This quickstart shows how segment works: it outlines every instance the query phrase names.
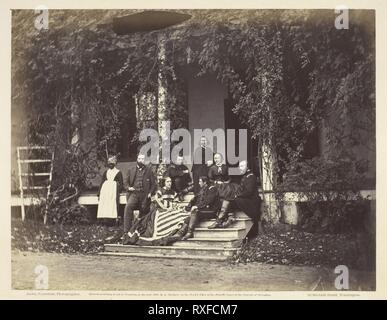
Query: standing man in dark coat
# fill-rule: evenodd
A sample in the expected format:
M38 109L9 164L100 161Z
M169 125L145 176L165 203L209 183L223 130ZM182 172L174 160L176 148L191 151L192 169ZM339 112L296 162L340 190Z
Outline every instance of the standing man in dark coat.
M209 165L212 165L213 161L213 150L207 146L207 140L205 136L200 137L200 146L195 149L193 159L192 171L194 187L194 193L197 195L200 189L199 182L199 177L208 175L208 169Z
M140 217L148 213L150 208L151 198L155 193L157 189L156 177L155 176L150 165L145 165L145 154L138 154L136 166L129 168L126 181L128 194L127 195L127 201L124 212L124 239L132 225L134 216L133 215L133 210L140 210Z

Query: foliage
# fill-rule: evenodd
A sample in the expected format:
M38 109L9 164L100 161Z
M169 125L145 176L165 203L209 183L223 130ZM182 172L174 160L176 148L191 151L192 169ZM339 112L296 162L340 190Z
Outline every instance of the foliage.
M77 204L73 202L73 203L60 206L54 206L51 211L49 216L51 222L56 224L73 225L78 225L76 226L90 224L90 219L89 214L86 208Z
M363 199L359 199L355 201L351 200L343 201L345 200L323 201L319 202L315 201L304 202L299 204L300 214L301 220L299 224L303 229L309 232L321 232L333 234L346 233L364 233L366 228L370 228L369 222L368 222L370 214L370 205L369 201ZM368 234L372 236L372 232Z
M58 186L70 180L81 189L86 187L87 177L97 170L96 160L106 160L107 154L116 152L122 123L130 120L122 107L129 100L151 94L158 104L159 83L167 87L165 118L172 119L172 129L187 126L187 102L184 75L188 68L199 76L208 73L215 74L220 81L227 86L234 105L234 111L251 131L253 137L273 152L279 193L284 171L294 175L292 164L304 162L297 181L308 188L312 186L326 190L335 187L354 189L363 174L352 170L338 182L333 175L332 162L342 169L340 159L349 159L348 169L356 166L358 160L353 150L360 146L375 149L375 58L373 16L367 11L351 11L351 27L347 30L337 30L334 26L335 15L333 11L317 10L189 10L192 18L180 26L152 32L118 36L111 30L111 17L133 12L80 10L76 13L52 10L50 18L53 22L49 30L22 34L33 13L29 11L14 11L15 35L13 39L14 62L12 66L12 104L26 110L29 144L55 145L57 151L56 180ZM322 160L308 162L305 149L310 135L321 127L325 128L324 134L329 148L324 156L328 163L324 165ZM151 125L157 127L158 113L149 108L150 122L138 123L138 129ZM72 143L76 131L87 141L86 146ZM96 132L90 132L91 124L96 124ZM133 134L132 143L137 140L137 134ZM283 186L294 186L288 180ZM165 51L165 59L159 57Z
M359 18L352 18L352 27L347 30L337 30L332 22L335 17L333 13L313 11L302 12L303 17L301 21L296 11L286 11L271 15L266 24L255 21L248 21L237 28L232 28L228 25L215 25L212 35L205 38L202 49L198 54L198 60L204 72L213 71L222 82L228 84L235 102L234 110L252 131L253 137L257 137L273 151L284 165L289 161L304 160L304 148L309 135L325 121L327 144L333 153L340 151L342 156L349 157L354 146L367 145L372 149L374 145L375 116L374 47L368 25Z
M271 161L275 162L274 183L277 199L281 201L284 191L307 191L300 194L314 205L320 201L326 201L323 222L319 221L327 230L334 231L341 229L345 222L352 222L358 218L349 217L353 204L347 205L350 200L362 200L359 190L366 187L375 188L375 177L369 174L368 154L375 153L375 105L374 34L372 18L366 13L362 15L354 12L351 19L352 27L346 31L334 28L334 14L326 11L307 11L298 16L296 11L284 11L272 15L263 23L249 20L237 27L214 24L212 35L205 38L202 48L196 56L202 68L201 73L214 72L220 80L228 85L235 104L234 110L251 131L270 152ZM310 160L307 147L310 138L318 129L325 139L324 153L321 157ZM358 203L359 215L364 215L364 206ZM321 220L316 216L312 219Z
M233 262L238 264L240 263L259 262L267 264L295 265L304 266L322 266L335 267L342 264L355 269L360 269L375 270L375 256L368 249L368 242L372 240L367 237L358 237L350 233L339 234L311 233L304 230L286 229L286 225L279 224L278 226L267 227L265 233L260 235L248 243L243 245L240 251L233 257Z
M18 220L12 220L12 248L25 251L40 252L38 251L72 254L94 254L104 250L104 243L113 237L116 238L120 233L121 228L117 227L109 227L105 225L87 224L81 224L67 225L57 224L43 225L41 222L29 220L24 221Z
M290 191L296 192L297 196L303 198L304 202L298 204L300 211L301 220L299 224L309 231L340 232L361 232L366 225L371 213L369 205L369 199L364 198L359 191L368 185L368 189L374 189L372 179L367 178L367 164L365 160L354 161L350 159L339 157L333 160L321 157L317 157L303 162L293 162L288 165L286 174L283 183L278 187L277 195L281 200L285 196L285 192Z
M368 163L364 160L354 161L340 157L334 159L326 159L322 157L317 157L301 162L290 162L287 167L287 172L284 177L284 181L281 186L281 189L291 191L300 191L306 193L312 193L316 200L329 200L338 199L347 200L353 197L356 192L361 188L366 178Z
M84 206L77 204L77 197L79 193L77 189L74 184L64 184L50 195L47 205L45 209L48 212L47 217L49 222L60 225L81 225L88 224L92 221L88 210Z

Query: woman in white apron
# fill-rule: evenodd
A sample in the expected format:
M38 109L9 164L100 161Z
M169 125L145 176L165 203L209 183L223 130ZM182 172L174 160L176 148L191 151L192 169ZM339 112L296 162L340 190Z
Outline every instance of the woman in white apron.
M117 161L117 157L113 156L108 159L108 169L103 173L102 180L98 194L99 201L98 205L97 218L112 218L118 220L119 197L123 184L123 176L120 170L116 168Z

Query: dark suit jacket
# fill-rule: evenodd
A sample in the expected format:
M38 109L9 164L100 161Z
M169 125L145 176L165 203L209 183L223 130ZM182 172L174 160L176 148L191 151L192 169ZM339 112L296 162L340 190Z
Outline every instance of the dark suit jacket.
M237 194L237 198L244 198L255 199L259 197L258 194L258 188L257 179L255 175L249 170L242 176L241 180L239 192Z
M204 152L202 147L197 147L194 151L193 159L192 164L193 162L192 168L192 172L199 171L200 171L200 175L208 176L207 175L208 168L207 165L207 161L209 160L213 161L214 152L213 151L210 147L205 147ZM203 159L203 152L206 155L206 149L210 157L207 159ZM199 163L196 162L200 161L199 162Z
M208 176L211 181L227 181L229 180L228 169L227 165L223 164L221 166L221 170L220 174L218 171L218 167L214 164L209 168L208 172Z
M171 164L166 171L166 177L168 176L173 180L177 178L178 177L183 178L184 182L187 184L192 181L190 174L188 173L184 173L185 170L189 171L187 166L183 164L181 165L179 165Z
M144 193L147 194L151 193L151 196L155 194L157 189L157 185L156 178L151 166L147 165L143 170L145 170L143 177L143 185ZM130 167L128 171L126 182L126 188L131 187L133 187L136 175L137 166L135 165L131 167Z
M197 206L199 210L204 211L217 211L221 208L221 204L217 189L215 186L206 186L200 190L198 195L196 195L192 200L191 198L190 205L191 207L195 205Z

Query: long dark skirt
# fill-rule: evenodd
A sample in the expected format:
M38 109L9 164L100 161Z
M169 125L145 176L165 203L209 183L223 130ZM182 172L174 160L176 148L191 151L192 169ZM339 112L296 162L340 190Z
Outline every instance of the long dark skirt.
M217 187L220 199L225 200L231 201L231 200L235 199L237 193L240 188L240 187L237 183L229 182L230 183L216 184L215 184Z
M156 205L152 204L150 212L138 220L134 222L128 233L129 239L129 244L144 245L167 245L179 239L173 236L185 225L189 219L190 213L183 210L184 209L176 210L165 210L165 211L158 209Z

